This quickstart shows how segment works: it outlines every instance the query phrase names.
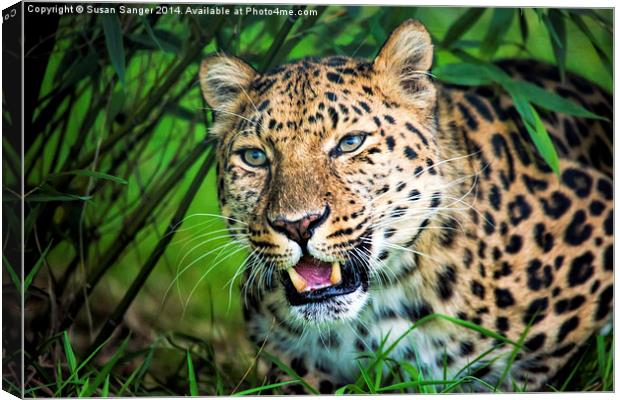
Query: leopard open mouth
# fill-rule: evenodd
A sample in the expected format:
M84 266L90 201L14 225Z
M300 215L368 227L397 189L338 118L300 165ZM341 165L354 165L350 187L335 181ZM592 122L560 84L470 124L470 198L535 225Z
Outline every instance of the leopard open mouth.
M349 261L343 264L337 262L327 263L310 256L306 255L294 266L282 272L281 279L284 286L287 299L292 306L325 301L331 298L351 293L362 287L367 290L368 280L365 269L356 263Z

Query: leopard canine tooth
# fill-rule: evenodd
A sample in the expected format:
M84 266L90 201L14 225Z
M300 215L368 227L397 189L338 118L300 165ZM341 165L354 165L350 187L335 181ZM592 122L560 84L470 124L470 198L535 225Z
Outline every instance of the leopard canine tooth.
M298 292L299 293L301 293L306 289L307 285L306 281L302 278L302 276L297 273L293 267L292 267L287 270L287 271L292 282L295 288Z
M332 268L330 278L330 282L334 285L338 285L341 281L341 268L339 262L333 262L332 264Z

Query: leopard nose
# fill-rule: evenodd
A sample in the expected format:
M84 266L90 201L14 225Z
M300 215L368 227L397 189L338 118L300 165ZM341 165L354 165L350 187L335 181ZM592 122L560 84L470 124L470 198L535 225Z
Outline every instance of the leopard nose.
M325 221L329 213L329 206L327 206L320 212L310 213L300 219L295 220L291 220L286 217L281 215L269 220L271 226L278 232L282 233L290 239L300 244L305 244L311 237L315 229Z

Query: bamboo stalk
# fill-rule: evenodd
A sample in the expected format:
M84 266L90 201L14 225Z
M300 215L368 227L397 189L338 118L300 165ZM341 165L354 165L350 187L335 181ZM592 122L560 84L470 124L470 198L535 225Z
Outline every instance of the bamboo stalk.
M290 31L298 18L297 13L302 10L306 8L306 6L293 6L293 15L288 17L283 24L277 34L274 41L271 46L260 69L260 72L263 73L271 67L276 55L286 39Z
M215 151L211 151L205 160L197 173L174 216L171 220L164 234L160 239L152 252L123 298L114 311L111 316L104 324L96 338L85 354L91 354L92 351L97 348L112 334L114 330L122 321L127 310L141 289L171 241L179 225L182 221L191 203L204 180L213 163L215 156Z

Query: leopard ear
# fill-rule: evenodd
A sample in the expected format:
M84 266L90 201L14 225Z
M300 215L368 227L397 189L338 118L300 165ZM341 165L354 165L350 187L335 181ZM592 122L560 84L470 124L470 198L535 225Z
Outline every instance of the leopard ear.
M433 47L429 33L419 21L407 20L398 27L390 36L383 46L373 63L373 68L383 80L387 80L391 87L401 92L415 104L422 108L434 103L436 94L435 88L429 77L428 72L432 65L433 53Z
M238 58L219 54L209 56L203 60L200 67L199 76L200 84L203 95L206 101L215 111L228 112L233 112L238 101L249 89L252 81L257 73L250 65Z

